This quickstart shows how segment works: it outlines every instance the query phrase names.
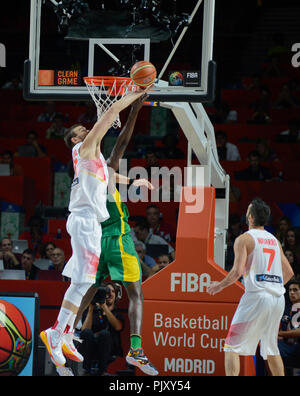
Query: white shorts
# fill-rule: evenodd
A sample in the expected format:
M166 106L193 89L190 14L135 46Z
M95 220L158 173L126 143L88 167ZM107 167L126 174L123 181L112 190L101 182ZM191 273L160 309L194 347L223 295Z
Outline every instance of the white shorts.
M88 217L82 217L71 213L68 218L66 226L68 232L71 237L72 253L71 257L65 266L63 273L64 276L71 278L73 283L95 283L97 270L99 263L99 259L101 251L101 240L102 232L101 225L96 218Z
M233 318L224 346L224 352L234 352L240 355L255 355L258 344L260 341L260 353L265 361L268 355L279 355L278 342L278 332L281 319L284 311L285 303L284 296L276 296L266 292L258 293L252 292L250 293L245 293L242 297Z

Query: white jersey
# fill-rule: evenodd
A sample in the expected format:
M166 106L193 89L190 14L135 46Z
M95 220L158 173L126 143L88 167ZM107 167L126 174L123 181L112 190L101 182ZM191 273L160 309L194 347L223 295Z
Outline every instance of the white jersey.
M286 292L283 284L283 279L280 248L279 247L277 239L270 233L264 230L256 229L250 229L247 233L251 235L255 242L255 247L251 254L248 256L244 275L245 292L249 292L266 291L274 295L279 296L283 295Z
M101 153L99 159L95 160L82 159L79 154L79 149L82 144L82 141L73 147L72 153L74 172L74 177L71 189L69 208L70 212L79 215L86 217L96 217L99 222L102 222L109 218L109 214L106 207L108 178L108 173L106 161Z

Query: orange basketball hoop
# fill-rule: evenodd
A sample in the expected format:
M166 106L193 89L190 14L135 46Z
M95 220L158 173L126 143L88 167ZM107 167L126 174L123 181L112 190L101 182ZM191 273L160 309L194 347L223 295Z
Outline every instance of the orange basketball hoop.
M113 103L131 91L134 91L136 87L131 79L127 77L103 76L89 76L84 78L85 83L96 105L97 109L97 113L98 119L102 116ZM116 128L121 126L119 115L116 120L113 122L112 126Z

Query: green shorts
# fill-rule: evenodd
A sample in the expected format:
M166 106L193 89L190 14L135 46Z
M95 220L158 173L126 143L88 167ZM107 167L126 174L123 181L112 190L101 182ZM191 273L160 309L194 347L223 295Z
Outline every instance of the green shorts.
M96 277L96 281L94 286L99 287L102 281L109 275L113 281L128 282L134 282L138 281L142 282L142 272L138 256L130 233L118 236L102 236L101 241L101 252Z

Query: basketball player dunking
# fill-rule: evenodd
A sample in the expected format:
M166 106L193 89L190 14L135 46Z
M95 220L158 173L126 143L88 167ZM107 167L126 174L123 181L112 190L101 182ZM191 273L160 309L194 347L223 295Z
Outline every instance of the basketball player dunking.
M145 373L149 375L157 375L158 371L149 360L143 351L141 334L142 330L143 306L142 279L142 271L138 256L131 235L131 229L129 223L129 214L126 204L122 201L121 196L114 183L114 175L120 184L131 184L137 187L142 185L152 190L153 186L145 179L140 179L132 180L122 175L114 174L112 178L110 172L107 201L106 206L110 217L101 224L102 233L101 242L101 253L97 272L96 281L90 288L82 300L81 305L74 323L74 329L81 318L84 311L91 302L103 280L109 275L113 281L119 282L123 283L129 299L128 314L130 325L130 350L126 358L127 362L138 367ZM123 156L131 138L139 111L146 97L142 96L132 104L127 121L119 135L108 159L107 164L112 172L116 172L119 167L119 162ZM72 360L78 361L78 355L68 348L63 344L64 355ZM73 180L74 176L74 170L69 168L69 175ZM74 131L75 135L78 127Z
M71 283L64 296L63 302L55 324L50 328L41 332L40 336L56 366L65 366L66 360L62 351L62 343L78 357L78 361L83 361L82 357L76 350L73 344L73 334L68 331L72 329L82 299L91 285L95 283L98 264L101 251L101 227L100 223L110 218L106 206L108 178L107 165L100 151L100 146L102 139L120 112L131 104L152 87L148 87L148 89L130 93L117 101L103 114L90 131L82 126L78 127L80 130L70 138L73 145L72 155L75 174L71 191L69 209L71 213L68 218L67 225L67 230L71 237L72 256L66 265L63 274L71 279Z
M233 318L224 346L225 358L225 371L227 376L238 376L240 369L239 355L255 355L258 343L260 342L260 353L264 360L268 361L269 367L273 376L284 376L284 369L277 342L279 327L285 305L284 295L285 291L284 285L293 277L293 271L283 252L279 241L270 233L263 228L268 222L270 214L270 208L264 201L257 199L252 201L248 208L246 218L249 230L236 239L234 245L235 257L233 267L226 277L220 282L212 282L208 288L208 293L214 295L234 283L243 275L245 288L245 292L241 299Z

